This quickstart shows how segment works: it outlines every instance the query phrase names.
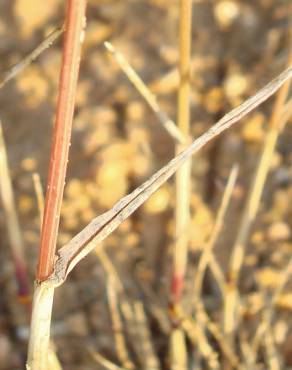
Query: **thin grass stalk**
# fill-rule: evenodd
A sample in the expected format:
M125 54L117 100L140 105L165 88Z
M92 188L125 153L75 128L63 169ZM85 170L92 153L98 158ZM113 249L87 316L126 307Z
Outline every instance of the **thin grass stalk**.
M108 278L112 280L114 284L118 294L122 294L125 295L125 289L122 280L121 280L117 271L114 265L111 260L107 254L103 249L97 248L96 249L96 254L102 265L105 271L108 275Z
M123 283L118 274L114 265L105 252L101 249L96 249L96 253L108 275L108 280L112 285L111 289L115 290L110 293L108 289L109 302L111 310L111 314L116 337L115 341L119 359L125 368L134 368L133 362L129 360L130 356L127 352L126 341L125 336L121 333L122 327L122 323L119 314L119 307L121 311L126 324L125 326L130 335L130 342L138 358L145 369L149 368L148 364L153 369L152 365L158 364L158 361L151 346L151 342L149 338L148 326L146 316L141 314L140 309L136 310L141 304L143 310L142 302L136 301L133 307L128 303L125 290ZM140 342L143 341L143 349L147 348L147 355L141 348ZM114 300L112 300L113 294L114 293ZM119 294L119 302L117 299ZM139 321L139 317L143 318ZM142 335L144 339L140 339ZM115 294L116 289L118 294ZM123 336L120 338L120 333ZM147 362L144 358L147 357Z
M252 370L256 368L256 355L253 351L246 330L242 327L239 333L239 348L242 355L243 368L246 370Z
M133 369L134 365L130 358L130 355L129 355L121 317L119 309L118 296L116 290L116 277L109 275L108 280L107 287L107 291L108 303L110 311L114 336L115 345L117 356L122 366L126 369Z
M23 241L16 208L15 200L9 168L5 143L3 135L2 125L0 120L0 190L2 203L4 210L10 248L11 248L12 255L17 283L18 289L18 297L23 302L30 303L31 299L30 290L30 286Z
M144 275L143 271L143 267L139 266L137 270L137 277L140 282L139 287L144 295L147 302L147 308L150 312L152 316L158 324L160 330L164 335L169 336L172 329L171 324L170 318L166 308L167 306L167 301L165 300L154 291L150 283L145 281L142 283Z
M126 370L126 369L119 366L118 366L107 359L93 349L90 349L89 352L92 358L99 364L106 369L111 370Z
M58 230L61 206L63 195L70 143L76 91L79 70L81 51L81 46L84 36L86 0L67 0L67 6L62 64L60 76L59 92L50 163L44 215L42 227L39 258L33 302L33 308L28 352L27 369L32 370L47 370L47 360L50 332L50 328L54 290L54 286L48 284L45 280L53 271Z
M142 367L144 363L144 357L142 352L140 349L140 341L138 340L137 325L134 310L133 302L123 296L121 296L119 302L119 306L123 319L125 323L125 327L128 339L131 344L133 350L134 356L135 356L140 367Z
M208 361L210 367L219 366L217 361L218 355L208 342L207 337L198 324L193 318L187 316L179 306L178 308L177 317L180 322L182 327L187 335L189 339L193 344L197 343L197 345L201 353ZM241 369L239 360L233 350L225 339L221 332L221 330L209 317L201 301L197 306L197 317L202 325L202 322L204 325L216 340L222 352L228 360L231 366L237 369ZM200 332L200 335L198 335L198 328ZM201 338L202 342L198 343ZM202 348L203 345L206 348Z
M198 349L198 354L202 356L205 360L207 364L208 368L215 370L219 370L218 354L213 349L211 344L210 344L205 331L202 324L204 320L195 321L186 317L182 313L181 318L181 326L185 332L188 338L194 347Z
M141 355L144 359L143 364L143 370L160 370L161 368L159 360L151 337L151 333L149 328L149 324L147 319L143 304L141 300L135 300L133 306L133 310L135 317L136 324L137 342L138 340Z
M270 327L269 330L266 331L264 339L265 345L266 359L266 363L267 369L272 370L281 370L281 362L279 358L279 354L276 348L275 342L274 335Z
M171 289L172 298L174 302L180 302L183 290L183 284L186 267L189 240L187 231L190 215L191 169L191 161L189 160L177 171L176 178L176 229L175 233L176 237L174 251L174 262ZM192 4L192 0L180 0L180 26L179 30L180 38L179 42L180 54L179 70L180 74L180 82L178 96L178 110L177 123L180 130L186 138L189 136L190 126L190 87L191 65L190 61L191 51L191 32ZM181 152L186 147L181 145L177 145L176 150L177 153Z
M275 151L276 144L279 136L284 127L285 122L282 121L283 114L285 111L285 102L289 94L290 81L287 81L281 88L278 93L276 99L273 109L272 115L268 125L266 137L263 146L254 175L243 213L230 261L229 273L227 291L225 302L224 315L224 324L225 332L232 337L235 331L238 319L238 300L237 287L240 273L243 262L246 247L251 227L258 211L260 201L268 173L272 162L272 158ZM286 66L291 66L292 62L292 50L291 48Z
M54 30L30 53L19 62L10 68L5 72L3 76L0 80L0 89L4 87L9 81L13 79L27 67L37 59L37 57L53 44L52 43L56 41L64 31L64 27L63 26Z
M225 216L231 198L238 174L238 166L234 165L230 173L228 180L219 209L211 235L209 240L204 248L201 256L198 265L195 275L194 284L194 296L193 298L195 306L195 313L196 320L201 327L201 330L204 335L207 330L207 314L204 309L201 293L202 285L205 273L208 266L214 265L211 270L220 290L222 297L224 297L225 278L222 270L213 253L213 249L222 229ZM207 342L207 335L206 340Z
M104 44L107 49L113 56L118 64L129 80L145 100L149 106L153 111L162 125L173 139L178 143L182 143L186 142L186 138L179 129L176 125L160 108L156 97L149 89L137 73L126 59L122 53L118 52L110 42L105 42Z
M253 339L252 343L252 347L253 351L257 354L261 344L262 338L265 334L266 330L271 326L273 320L278 299L279 299L287 283L291 277L292 273L292 258L290 258L289 262L281 274L279 281L270 301L265 310L262 321L258 327Z
M187 231L189 223L190 215L191 179L191 160L189 159L177 170L176 176L175 232L175 239L173 259L173 267L171 279L171 300L174 307L181 305L186 269L189 239L189 234ZM178 110L177 117L177 124L180 131L185 137L190 137L190 95L191 89L190 85L191 71L191 44L192 36L191 31L192 9L192 0L180 0L179 21L179 53L180 57L179 64L179 72L180 80L177 106ZM171 366L171 370L185 370L188 366L188 358L184 331L180 328L175 328L171 334L170 344ZM179 153L187 147L183 144L176 144L176 153Z
M209 260L213 257L214 259L213 250L214 246L217 240L222 229L225 216L234 188L236 181L238 173L238 166L233 166L228 179L220 206L215 222L210 238L205 247L200 258L195 276L195 296L197 300L200 297L203 280L205 273L207 266L208 268ZM216 280L221 288L224 288L225 282L224 276L222 270L217 276Z

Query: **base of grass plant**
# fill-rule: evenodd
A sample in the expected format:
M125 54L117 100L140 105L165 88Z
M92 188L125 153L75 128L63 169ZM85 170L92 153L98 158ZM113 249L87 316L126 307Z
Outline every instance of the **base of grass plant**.
M51 283L44 281L46 282L36 282L33 299L32 315L30 339L29 340L28 356L26 368L28 370L48 370L48 362L49 344L50 334L51 316L55 288Z

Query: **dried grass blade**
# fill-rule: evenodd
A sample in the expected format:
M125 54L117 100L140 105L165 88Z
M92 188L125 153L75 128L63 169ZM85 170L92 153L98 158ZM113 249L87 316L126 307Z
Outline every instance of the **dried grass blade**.
M45 50L51 46L53 42L57 40L59 36L63 33L64 29L64 26L63 26L56 29L49 34L35 49L19 62L10 68L4 75L1 79L0 82L0 90L7 83L14 78L20 73L28 66Z
M176 171L188 158L199 150L210 141L237 122L258 106L272 95L288 80L292 77L292 68L291 66L242 104L228 113L206 132L198 138L194 140L192 144L170 161L168 164L158 171L149 179L131 193L116 203L112 209L99 216L92 221L78 234L70 241L59 250L53 274L50 276L50 280L53 285L59 285L63 283L69 273L77 263L93 250L97 245L110 234L143 203L166 181L173 175Z

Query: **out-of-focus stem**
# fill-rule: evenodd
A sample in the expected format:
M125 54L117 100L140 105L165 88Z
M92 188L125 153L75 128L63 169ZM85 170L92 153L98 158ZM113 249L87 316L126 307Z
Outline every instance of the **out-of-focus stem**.
M41 231L42 219L43 221L44 207L44 198L43 189L41 184L40 175L37 173L33 173L33 180L34 188L37 200L38 208L39 212L40 224L40 229Z
M224 322L225 332L231 335L234 333L237 321L237 310L238 306L237 287L240 271L242 266L247 242L252 224L256 216L266 180L272 162L272 158L274 153L279 134L283 128L283 112L285 112L285 102L287 98L289 90L290 83L288 80L278 92L274 106L271 118L269 122L266 136L261 153L259 157L258 161L243 213L233 251L231 256L229 272L229 278L225 302L224 317ZM292 63L292 48L287 61L288 68Z
M28 302L30 301L30 289L23 241L18 218L16 208L10 173L8 165L8 161L4 139L2 129L1 120L0 123L0 188L1 198L5 214L5 218L7 227L9 242L11 248L18 288L18 296Z
M175 240L173 262L173 268L171 280L171 298L174 308L180 306L183 292L187 260L189 238L188 227L190 216L191 169L191 160L187 160L176 173L176 194L175 217ZM179 71L180 81L178 95L178 107L177 122L180 132L186 137L190 137L190 87L191 65L191 31L192 9L192 0L180 0L179 27L179 53L180 57L179 66ZM172 370L183 370L187 369L187 351L184 332L179 327L171 332L170 344L171 366ZM176 144L176 153L179 153L185 149L188 143Z
M111 52L120 67L150 107L156 115L161 124L177 143L183 144L187 138L182 134L180 130L173 121L169 118L165 112L161 110L156 97L149 89L137 73L122 54L115 49L113 45L109 42L105 42L104 44L108 51Z
M45 50L51 46L53 42L57 40L63 32L64 31L64 27L59 27L47 36L36 48L19 62L10 68L4 75L2 79L0 79L0 90L7 83L14 78L20 73L28 66Z
M190 195L191 161L189 160L177 171L176 178L176 231L175 235L176 237L174 251L174 261L171 292L173 301L178 302L181 300L186 264L189 239L187 229L189 221ZM192 0L180 0L180 27L179 31L180 35L179 45L180 49L180 60L179 64L180 82L178 96L178 113L177 120L179 129L185 137L189 137L190 117L190 87L191 61L190 57L191 47L191 24L192 4ZM186 147L182 145L177 145L176 152L179 153Z

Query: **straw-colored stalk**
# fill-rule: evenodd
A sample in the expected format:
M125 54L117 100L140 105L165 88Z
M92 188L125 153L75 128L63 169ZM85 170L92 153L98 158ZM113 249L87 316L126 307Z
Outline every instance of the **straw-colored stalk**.
M172 281L172 299L178 303L181 299L187 259L188 245L188 235L187 231L190 215L191 169L191 160L189 160L177 171L176 178L176 230L175 235L176 237L174 251L174 263ZM180 130L186 138L189 136L190 126L190 89L191 66L190 60L191 48L191 32L192 4L192 0L180 0L180 25L179 29L180 37L179 43L180 53L179 71L180 73L180 82L178 94L178 110L177 123ZM181 152L186 147L178 144L176 148L177 153Z
M197 270L195 276L195 299L199 300L201 293L202 285L205 273L209 263L211 259L215 259L213 252L214 247L224 224L224 220L227 209L230 202L236 181L238 173L238 166L234 165L230 173L220 206L211 235L209 240L206 244L204 248L198 264ZM217 267L218 270L216 275L214 275L219 286L221 290L224 290L225 280L223 273L219 267ZM215 271L217 271L214 268L211 272Z
M173 268L171 280L171 299L174 306L181 304L187 260L189 237L188 228L190 215L191 177L191 160L187 160L176 173L176 193L175 216L175 238L173 262ZM180 0L179 25L179 53L180 57L179 64L179 72L180 80L178 94L178 101L177 124L180 131L185 137L189 137L190 131L190 95L191 89L190 85L191 71L191 44L192 36L191 32L192 14L192 0ZM184 332L179 328L173 330L170 342L171 362L171 366L173 370L181 369L179 370L187 369L187 352ZM186 146L183 144L176 144L176 153L180 153Z
M130 358L126 342L122 320L119 309L118 296L116 290L116 277L109 276L108 278L107 291L108 303L110 311L114 336L115 345L117 356L120 362L125 369L133 369L134 365Z
M162 125L172 138L178 143L182 144L186 142L186 138L179 129L173 121L169 118L165 112L161 110L156 97L148 88L141 78L130 64L126 59L122 53L118 52L110 42L105 42L104 44L107 49L113 56L118 64L129 80L145 100L149 106L153 111Z

